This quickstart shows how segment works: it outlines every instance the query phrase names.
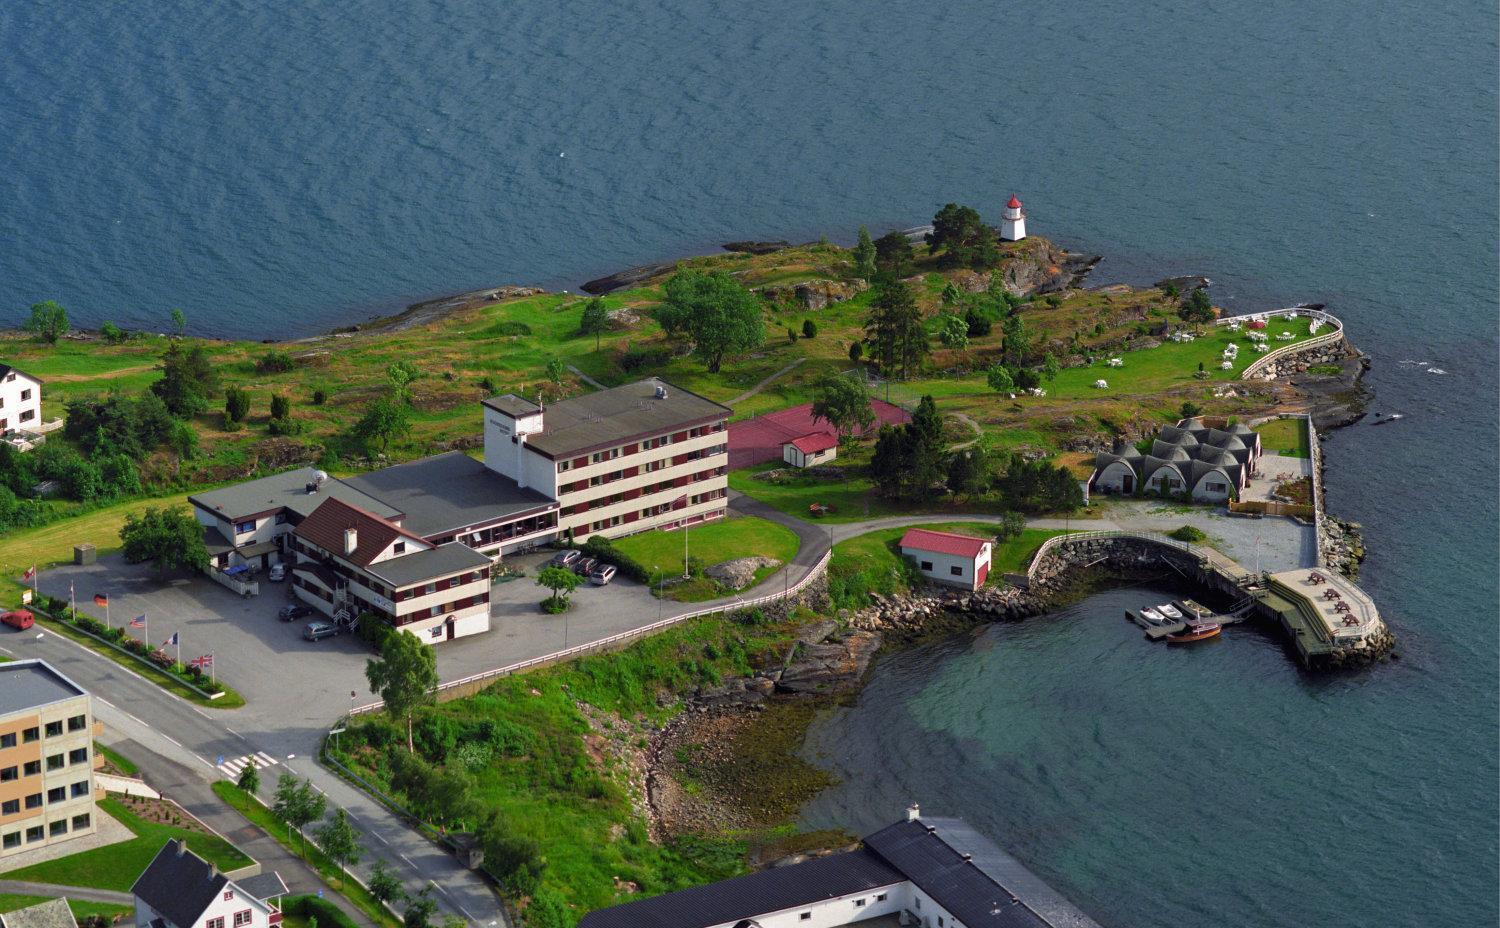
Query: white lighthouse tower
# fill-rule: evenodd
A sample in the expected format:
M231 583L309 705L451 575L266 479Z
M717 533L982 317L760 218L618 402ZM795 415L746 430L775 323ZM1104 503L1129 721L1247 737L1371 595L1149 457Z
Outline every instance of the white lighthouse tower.
M1004 211L1000 229L1000 240L1005 241L1018 241L1026 238L1025 221L1026 215L1021 202L1016 196L1012 195Z

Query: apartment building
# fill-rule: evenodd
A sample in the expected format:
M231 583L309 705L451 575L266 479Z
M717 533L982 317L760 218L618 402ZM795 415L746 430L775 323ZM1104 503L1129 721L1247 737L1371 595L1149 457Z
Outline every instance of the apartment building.
M103 762L93 751L93 738L101 732L101 726L93 720L90 695L43 660L32 659L0 664L0 858L96 832L95 800L103 795L94 783L94 772Z
M654 378L573 398L545 407L511 394L485 400L485 466L524 487L536 489L559 503L557 534L580 542L596 532L611 538L655 528L674 528L724 516L727 503L727 423L731 409Z

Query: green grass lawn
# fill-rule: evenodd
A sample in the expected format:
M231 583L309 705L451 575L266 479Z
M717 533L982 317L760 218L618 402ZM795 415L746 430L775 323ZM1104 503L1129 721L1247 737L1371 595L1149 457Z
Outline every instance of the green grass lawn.
M128 906L82 900L68 899L68 906L77 920L96 915L108 919L131 914L134 910ZM49 901L52 897L11 894L0 894L0 913L8 913L34 905Z
M107 798L98 802L98 813L107 813L126 826L136 837L124 842L97 848L7 872L3 876L9 879L123 891L127 892L164 844L171 839L183 839L192 851L224 870L232 870L251 864L251 859L228 842L217 836L176 826L148 822L132 813L125 804L114 798Z
M733 516L687 529L687 554L691 561L706 566L741 557L764 556L784 563L796 554L798 543L796 534L779 524L751 516ZM614 547L648 569L680 574L684 567L684 535L681 530L665 531L655 530L626 537L613 542Z
M95 742L95 751L104 757L115 767L128 776L135 776L139 771L138 766L132 761L106 745Z
M1289 457L1306 458L1310 457L1310 443L1305 419L1288 417L1272 420L1255 427L1261 438L1262 448L1265 453L1275 453Z
M234 784L226 780L217 780L211 787L217 795L251 822L284 846L287 850L308 862L324 879L333 890L340 893L354 905L384 928L395 928L398 922L362 885L343 876L338 865L331 861L311 840L301 840L264 805ZM377 855L373 848L365 848L366 856Z

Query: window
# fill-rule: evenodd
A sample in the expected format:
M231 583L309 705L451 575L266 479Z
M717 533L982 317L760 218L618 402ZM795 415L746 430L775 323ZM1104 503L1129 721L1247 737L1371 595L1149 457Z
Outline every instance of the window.
M44 836L44 831L43 827L38 825L26 828L26 841L29 843L42 840Z
M40 730L36 727L30 727L22 731L22 739L23 743L32 743L40 739Z
M570 469L570 461L564 461L558 462L557 469L558 473L564 472Z
M880 893L875 898L877 902L882 902L886 901L888 897L886 893Z
M88 748L77 748L69 752L69 765L75 765L81 763L86 763L88 760Z
M18 767L13 765L0 769L0 782L6 782L18 779Z
M71 798L79 798L86 797L89 793L90 785L88 780L84 780L73 783L70 788L71 794Z
M8 733L0 736L0 749L11 748L16 746L16 733Z
M235 530L237 534L242 534L254 532L256 527L254 521L238 523L235 526Z
M929 561L920 561L920 569L924 571L929 571L933 570L933 562Z
M20 422L28 422L35 418L35 411L30 409L21 411L19 418Z
M48 827L49 832L49 836L54 837L65 835L68 830L68 823L64 818L50 823Z
M436 583L429 583L425 585L424 592L426 594L431 594L436 592Z
M799 916L799 920L803 921L807 921L811 920L812 912L802 912Z
M67 797L67 787L54 787L47 790L47 802L50 804L66 801Z
M0 804L0 814L7 815L17 814L20 810L20 800L16 799L7 800Z
M963 570L962 566L955 565L950 567L950 575L955 576L963 576Z
M854 900L854 908L860 908L866 906L867 900L863 898L858 899Z
M28 388L21 391L20 400L25 401L31 399L32 394L32 390Z
M233 924L234 928L240 928L251 923L252 919L252 912L249 908L235 913L233 917Z
M444 630L443 626L437 626L430 629L430 638L437 639L442 637Z
M943 916L939 916L937 921L939 928L943 928L944 924L944 920Z
M393 554L399 555L405 552L406 545L404 541L396 541L393 546Z
M223 893L223 901L233 901L234 895L234 891L227 891Z
M10 849L20 846L21 842L21 833L20 831L6 833L3 837L3 848Z
M287 524L288 519L287 515L283 510L276 513L274 520L274 524L279 525Z
M72 829L75 831L86 829L90 827L91 819L88 813L76 815L72 818Z
M65 766L65 755L61 753L48 756L46 759L47 770L51 771L62 770Z
M69 718L67 721L68 732L72 732L83 731L86 727L86 716L81 714Z
M213 918L207 919L204 924L204 928L224 928L224 918L222 917Z
M63 732L63 722L59 720L46 723L45 730L45 734L48 738L61 736Z
M40 766L40 761L27 761L23 767L23 775L28 776L32 776L39 775L41 771Z
M460 577L451 577L448 582L448 586L450 589L458 587L462 582Z

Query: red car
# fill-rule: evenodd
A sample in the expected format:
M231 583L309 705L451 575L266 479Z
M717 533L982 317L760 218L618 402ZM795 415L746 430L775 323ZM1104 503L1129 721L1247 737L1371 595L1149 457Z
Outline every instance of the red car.
M0 615L0 623L22 630L30 629L34 624L34 617L32 613L26 610L13 610Z

